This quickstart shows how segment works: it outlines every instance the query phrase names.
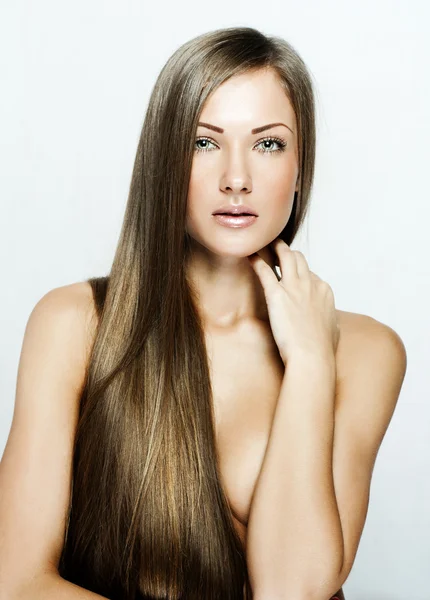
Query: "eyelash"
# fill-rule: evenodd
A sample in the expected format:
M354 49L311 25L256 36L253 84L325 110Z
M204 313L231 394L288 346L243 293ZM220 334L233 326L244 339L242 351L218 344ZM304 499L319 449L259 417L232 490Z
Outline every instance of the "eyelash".
M267 154L274 154L285 151L285 148L287 144L283 139L276 137L267 137L257 142L257 146L258 145L265 141L272 141L276 142L279 146L279 148L275 150L256 150L259 152ZM201 140L206 140L212 143L216 143L206 136L202 136L196 139L196 143ZM211 151L206 148L196 148L196 153Z

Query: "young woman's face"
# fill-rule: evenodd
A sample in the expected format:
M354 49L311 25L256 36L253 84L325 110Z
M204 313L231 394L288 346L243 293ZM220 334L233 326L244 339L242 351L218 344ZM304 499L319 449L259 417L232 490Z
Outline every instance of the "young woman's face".
M198 122L224 129L222 133L202 125L198 125L188 196L186 229L190 236L209 251L219 256L235 258L245 257L266 246L277 237L287 224L291 213L295 192L298 188L298 161L296 121L293 109L274 72L266 70L233 77L221 85L208 99ZM222 206L249 206L258 215L249 227L227 227L219 223L212 213ZM283 123L253 134L253 129L275 123Z

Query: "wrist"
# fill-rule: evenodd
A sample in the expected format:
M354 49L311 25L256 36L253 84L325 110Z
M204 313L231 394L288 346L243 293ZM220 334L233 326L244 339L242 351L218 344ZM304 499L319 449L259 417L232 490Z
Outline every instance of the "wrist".
M320 368L335 369L336 365L336 360L334 352L330 349L319 348L313 349L302 349L298 348L293 350L288 357L281 356L285 367L288 367L294 364L300 365L307 369L311 367L314 368Z

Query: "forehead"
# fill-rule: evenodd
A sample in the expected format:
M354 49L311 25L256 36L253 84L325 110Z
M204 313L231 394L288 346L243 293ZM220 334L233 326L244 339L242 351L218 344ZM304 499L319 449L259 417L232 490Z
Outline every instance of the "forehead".
M295 131L295 117L293 108L276 74L273 70L266 69L242 74L234 76L219 86L206 101L201 112L201 119L220 126L227 129L242 126L249 128L271 122L283 121Z

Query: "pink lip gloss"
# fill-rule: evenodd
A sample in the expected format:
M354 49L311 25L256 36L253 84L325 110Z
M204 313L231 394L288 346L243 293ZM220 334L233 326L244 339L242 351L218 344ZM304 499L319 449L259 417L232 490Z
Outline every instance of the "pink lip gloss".
M253 224L256 220L258 216L250 215L244 215L236 216L228 214L217 214L213 216L217 222L221 225L227 227L238 228L242 228L247 227Z

